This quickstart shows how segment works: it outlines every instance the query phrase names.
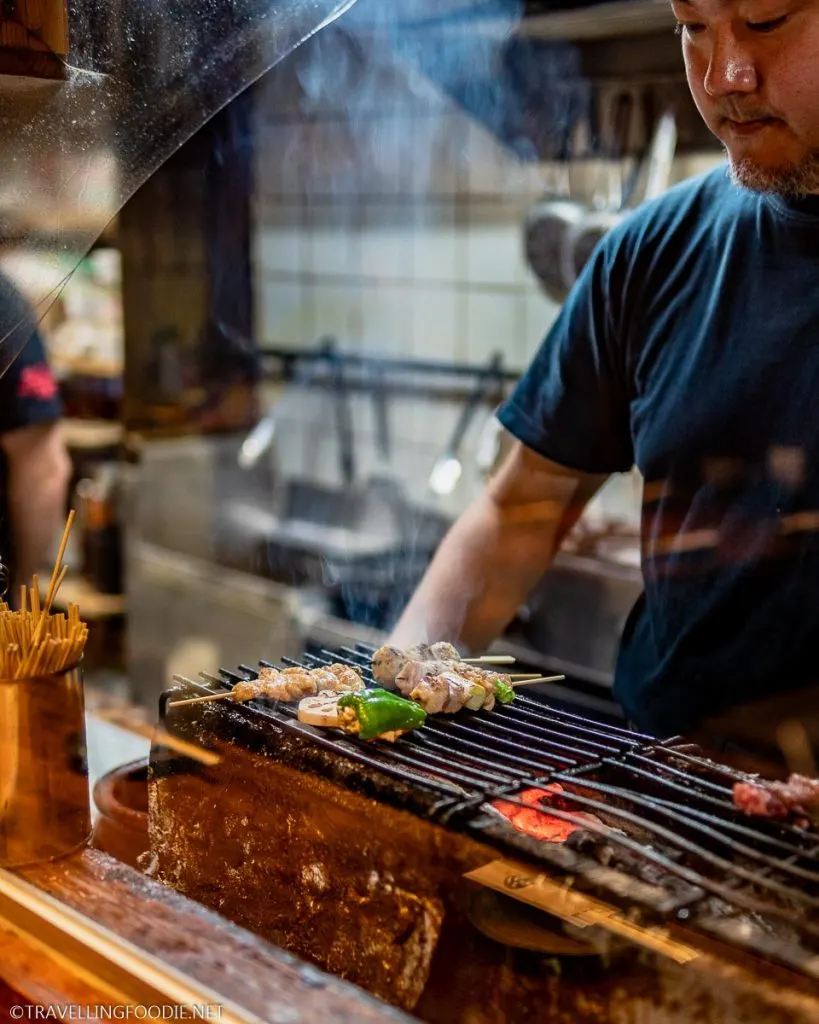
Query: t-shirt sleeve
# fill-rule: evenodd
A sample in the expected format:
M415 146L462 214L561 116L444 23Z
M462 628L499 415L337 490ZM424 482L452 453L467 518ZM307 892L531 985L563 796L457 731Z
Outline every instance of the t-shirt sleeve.
M62 416L62 410L57 383L49 367L43 342L31 312L23 299L5 278L0 277L0 336L7 335L0 345L0 434L25 427L56 421Z
M627 472L635 460L630 425L629 389L625 369L624 341L618 324L619 318L610 301L617 256L615 247L605 241L595 251L525 374L499 413L500 422L523 444L559 465L591 473Z

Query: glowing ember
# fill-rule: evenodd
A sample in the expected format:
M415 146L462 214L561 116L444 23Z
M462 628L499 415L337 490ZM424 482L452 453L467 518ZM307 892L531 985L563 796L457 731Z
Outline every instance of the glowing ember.
M492 801L491 806L508 820L516 830L538 840L555 843L564 843L571 834L582 827L556 817L539 808L542 802L548 802L554 794L564 793L564 788L559 784L553 783L542 789L534 788L523 791L516 795L516 799L530 806L524 807L501 800ZM579 811L571 811L577 817L599 824L600 820L596 816Z

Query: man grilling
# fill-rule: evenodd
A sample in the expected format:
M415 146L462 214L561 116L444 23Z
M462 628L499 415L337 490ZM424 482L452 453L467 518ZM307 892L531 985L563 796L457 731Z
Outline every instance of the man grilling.
M607 236L594 253L553 328L499 416L515 443L495 477L452 528L390 639L398 645L444 637L482 651L506 626L606 477L637 465L645 480L642 526L644 595L633 610L622 638L613 691L627 715L640 729L663 736L693 729L709 718L819 679L819 131L819 2L815 0L674 0L690 90L704 121L725 146L729 166L682 184L639 210Z

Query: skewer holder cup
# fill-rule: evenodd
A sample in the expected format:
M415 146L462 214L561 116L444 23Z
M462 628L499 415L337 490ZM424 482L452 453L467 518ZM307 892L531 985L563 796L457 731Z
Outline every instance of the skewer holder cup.
M48 860L73 851L87 843L91 830L89 784L86 745L82 670L80 665L54 674L36 678L0 679L0 867L13 867Z

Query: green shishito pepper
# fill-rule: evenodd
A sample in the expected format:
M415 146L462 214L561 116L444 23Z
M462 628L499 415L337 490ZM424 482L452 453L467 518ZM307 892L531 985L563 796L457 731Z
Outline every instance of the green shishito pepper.
M506 704L512 702L515 698L515 691L511 686L500 679L495 680L495 696L497 701L502 704Z
M365 691L344 693L338 700L339 711L343 713L347 709L353 712L357 726L357 734L364 740L373 739L388 732L414 729L424 724L426 713L420 705L383 689L370 689Z

